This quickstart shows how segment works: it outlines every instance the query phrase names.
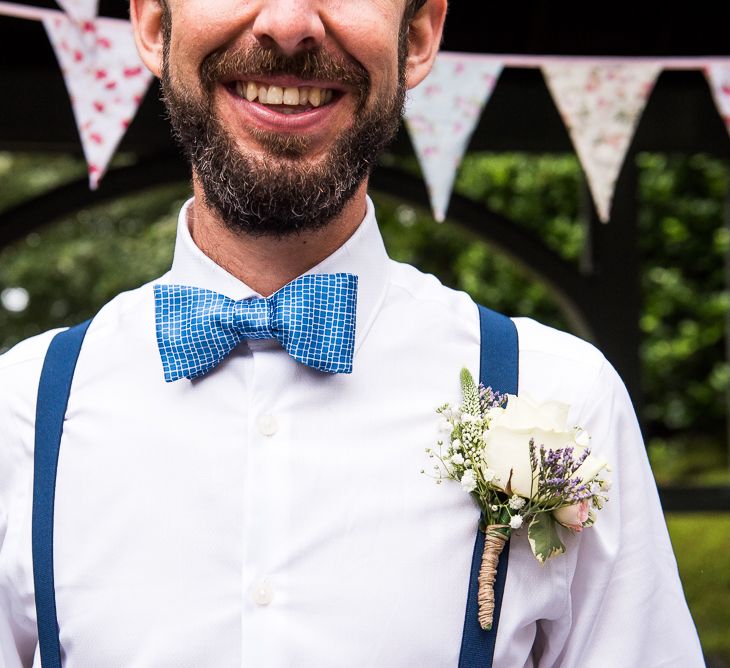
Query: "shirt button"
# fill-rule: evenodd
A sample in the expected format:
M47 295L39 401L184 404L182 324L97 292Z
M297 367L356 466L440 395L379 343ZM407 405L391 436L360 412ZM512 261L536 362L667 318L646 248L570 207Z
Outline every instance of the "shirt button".
M252 599L255 604L262 607L267 606L272 602L274 594L273 587L268 579L264 578L255 583L252 592Z
M262 435L269 437L275 434L278 430L278 423L275 417L269 414L258 417L258 429Z

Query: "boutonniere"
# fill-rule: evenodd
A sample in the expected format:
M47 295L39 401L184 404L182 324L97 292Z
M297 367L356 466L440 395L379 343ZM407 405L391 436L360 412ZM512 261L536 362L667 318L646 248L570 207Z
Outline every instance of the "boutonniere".
M485 543L478 583L479 621L482 629L491 630L494 608L494 584L499 556L513 531L526 527L528 540L534 555L540 563L566 551L558 532L558 524L576 533L594 524L596 513L608 499L607 492L610 487L607 461L590 454L590 436L583 428L567 426L569 406L556 402L536 404L523 397L496 394L489 387L477 386L468 370L461 371L462 404L454 408L447 403L436 410L442 417L438 447L426 449L427 454L438 462L434 467L437 485L447 478L460 483L464 491L471 494L481 509Z

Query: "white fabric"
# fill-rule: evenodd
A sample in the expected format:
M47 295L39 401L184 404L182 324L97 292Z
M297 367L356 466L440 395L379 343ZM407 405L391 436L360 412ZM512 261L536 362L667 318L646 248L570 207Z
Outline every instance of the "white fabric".
M434 218L440 222L444 221L457 171L461 163L469 141L502 70L502 64L489 56L485 57L473 54L440 52L429 74L423 82L409 92L404 116L406 125L426 182Z
M645 106L661 69L660 61L639 61L578 62L567 60L562 62L546 63L542 69L546 83L568 130L587 179L600 220L605 223L609 221L616 182Z
M165 384L155 341L152 284L124 293L105 306L92 323L77 368L61 447L56 504L55 577L64 668L115 667L233 668L457 667L477 510L457 483L437 485L419 471L428 462L423 449L435 443L438 405L459 400L458 372L463 365L478 373L479 337L477 309L468 295L443 287L435 278L387 259L370 202L366 219L352 238L314 271L350 271L360 275L357 342L353 375L324 375L293 361L274 341L242 345L214 371L199 380ZM524 530L514 534L494 667L702 667L696 633L684 599L656 491L630 401L615 371L591 345L527 319L520 319L520 389L538 400L554 399L572 404L571 420L592 432L595 451L613 463L613 497L591 529L566 538L568 553L541 567L531 555ZM0 360L0 667L38 666L31 556L32 451L36 386L51 332L20 343ZM160 282L196 284L241 299L253 292L202 254L192 243L182 210L173 268Z
M90 188L96 189L137 111L152 80L152 75L143 64L136 48L130 21L102 17L97 19L79 22L62 13L55 12L46 16L42 20L61 69L71 102L88 169Z

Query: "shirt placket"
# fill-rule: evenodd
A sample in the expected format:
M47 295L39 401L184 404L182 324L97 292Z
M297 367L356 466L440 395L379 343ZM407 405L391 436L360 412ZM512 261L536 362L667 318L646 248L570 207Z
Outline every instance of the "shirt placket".
M248 402L249 414L246 443L247 452L245 477L243 542L244 546L241 579L241 619L242 641L241 653L243 666L286 666L281 634L286 622L286 613L288 598L287 585L288 573L281 567L286 561L285 552L291 520L291 490L288 484L291 416L284 410L288 368L292 362L275 341L252 341L248 343L252 352Z

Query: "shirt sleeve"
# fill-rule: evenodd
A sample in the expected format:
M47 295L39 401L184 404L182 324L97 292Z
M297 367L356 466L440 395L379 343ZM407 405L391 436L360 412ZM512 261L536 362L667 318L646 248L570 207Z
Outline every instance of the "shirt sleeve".
M596 524L575 537L572 569L568 569L568 598L562 626L568 622L569 628L555 665L594 668L634 667L699 668L705 665L695 627L686 603L655 483L633 407L624 385L611 365L605 362L583 408L579 423L591 433L594 452L610 461L612 485L608 503L597 514ZM539 628L536 646L550 644L550 622Z
M8 423L3 419L3 426L0 432L0 506L0 668L12 668L31 667L33 659L33 652L37 643L35 632L31 627L24 615L18 613L18 599L14 576L15 548L13 544L17 538L15 528L10 526L12 510L17 510L16 504L21 496L19 473L16 469L12 475L10 469L17 461L10 451ZM4 406L0 412L5 413Z
M27 434L32 433L32 416L35 401L27 389L37 383L36 367L41 363L37 360L16 362L15 353L12 351L0 358L0 668L28 668L32 667L37 644L37 633L30 581L32 577L29 564L23 555L30 556L29 535L29 511L32 500L32 441L28 442Z

